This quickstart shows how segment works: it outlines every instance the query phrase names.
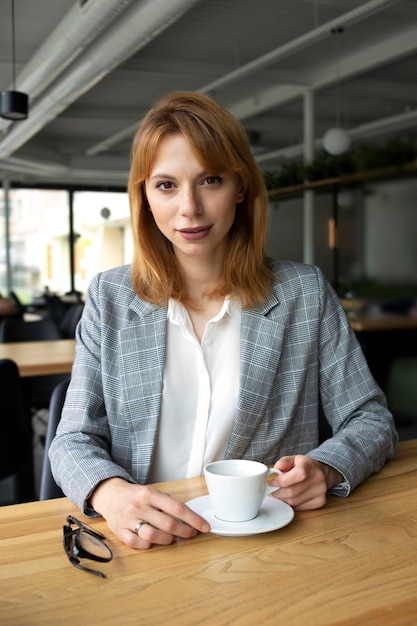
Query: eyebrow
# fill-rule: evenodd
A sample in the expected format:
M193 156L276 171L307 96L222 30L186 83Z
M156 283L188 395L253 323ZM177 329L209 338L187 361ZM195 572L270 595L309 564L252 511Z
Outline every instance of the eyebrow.
M170 174L165 173L161 172L158 172L149 177L149 179L162 178L176 178Z
M165 178L169 179L176 180L176 176L172 174L161 172L157 172L155 173L149 177L149 181L150 180L161 178ZM208 171L204 170L196 174L196 178L201 178L199 177L210 175Z

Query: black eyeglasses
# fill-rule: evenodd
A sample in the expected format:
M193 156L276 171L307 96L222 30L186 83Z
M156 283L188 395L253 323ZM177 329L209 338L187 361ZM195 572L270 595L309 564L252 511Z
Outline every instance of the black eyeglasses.
M80 558L85 558L99 562L107 562L111 561L113 557L111 549L104 543L105 536L92 528L70 515L66 519L67 524L63 526L63 545L69 561L76 567L82 570L96 575L102 577L107 577L102 572L83 566L80 562ZM77 528L71 528L76 523Z

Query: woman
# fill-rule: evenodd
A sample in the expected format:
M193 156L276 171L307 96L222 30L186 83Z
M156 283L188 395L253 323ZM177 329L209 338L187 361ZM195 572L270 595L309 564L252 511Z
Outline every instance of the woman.
M274 465L284 473L276 478L277 496L299 510L324 506L328 492L344 496L392 456L398 439L384 397L371 376L362 353L337 298L318 268L295 263L270 261L265 256L268 202L263 176L253 159L243 127L226 111L205 95L185 92L166 96L147 113L133 141L129 191L135 246L133 264L96 275L89 288L84 313L77 330L77 354L61 422L50 452L53 474L65 493L88 515L102 515L115 535L132 548L146 548L209 531L208 523L183 504L147 485L158 481L200 475L206 462L221 458L250 458ZM320 444L318 416L321 404L334 436Z

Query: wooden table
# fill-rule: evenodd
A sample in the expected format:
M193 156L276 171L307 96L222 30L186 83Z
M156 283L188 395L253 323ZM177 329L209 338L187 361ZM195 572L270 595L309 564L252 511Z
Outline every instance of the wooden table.
M350 313L348 316L349 321L352 328L355 332L371 332L399 330L417 329L417 316L388 314L372 315Z
M75 354L75 340L71 339L61 339L63 340L28 342L4 343L0 343L0 359L7 358L11 359L16 362L21 377L39 376L55 374L65 374L71 372Z
M353 299L341 298L340 300L349 320L352 329L356 332L372 332L398 330L402 330L417 329L417 314L402 314L391 312L384 312L377 304L371 308L375 309L370 311L369 306L372 305L372 301L361 299Z
M370 478L346 499L331 496L323 509L297 513L289 525L273 532L247 537L224 537L210 534L145 551L131 550L117 540L102 520L92 520L91 525L105 532L114 554L113 562L100 565L108 578L102 579L78 570L69 564L62 547L62 526L68 513L84 518L66 498L0 508L0 623L10 626L45 626L90 624L134 626L191 625L223 626L228 625L331 625L401 626L417 624L417 440L400 443L395 457L380 473ZM207 492L202 478L160 484L158 487L185 501Z

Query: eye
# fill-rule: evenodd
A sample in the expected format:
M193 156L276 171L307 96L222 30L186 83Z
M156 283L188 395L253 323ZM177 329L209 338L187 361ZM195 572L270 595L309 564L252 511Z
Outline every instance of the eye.
M219 176L209 176L205 178L203 182L204 185L212 185L217 184L222 182L222 178Z
M157 189L165 190L169 190L173 188L174 186L174 184L172 182L168 181L160 181L156 186Z

